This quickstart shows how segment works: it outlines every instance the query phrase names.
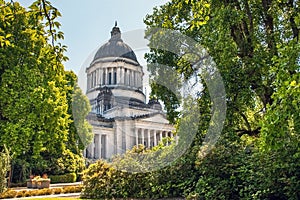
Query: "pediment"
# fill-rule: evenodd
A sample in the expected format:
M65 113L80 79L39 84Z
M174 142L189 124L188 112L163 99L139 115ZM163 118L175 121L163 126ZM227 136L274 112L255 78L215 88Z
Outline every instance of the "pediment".
M141 119L139 120L141 121L150 122L161 123L165 124L169 124L169 121L167 120L165 115L158 113L153 115L152 115L148 117Z

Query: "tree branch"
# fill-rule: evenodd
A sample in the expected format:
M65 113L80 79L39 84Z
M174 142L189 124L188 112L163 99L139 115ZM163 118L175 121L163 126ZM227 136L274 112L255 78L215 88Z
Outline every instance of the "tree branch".
M40 0L42 1L42 5L44 13L48 22L49 22L49 29L52 39L52 45L54 48L54 34L52 29L52 25L50 17L47 12L46 5L46 4L45 0Z

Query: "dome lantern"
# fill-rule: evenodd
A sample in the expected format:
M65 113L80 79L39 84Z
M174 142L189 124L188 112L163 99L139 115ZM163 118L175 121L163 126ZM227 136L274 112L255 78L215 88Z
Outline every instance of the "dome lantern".
M101 46L96 53L92 62L92 63L97 60L99 59L111 57L114 58L125 58L135 62L138 66L139 64L137 58L135 54L131 48L126 43L125 44L121 38L121 33L120 29L117 25L117 22L115 22L115 26L112 29L111 33L111 37L108 42Z
M113 40L118 41L118 40L122 41L121 38L121 32L119 28L118 26L117 28L117 21L115 21L115 25L112 29L111 33L111 37L110 41L115 41Z

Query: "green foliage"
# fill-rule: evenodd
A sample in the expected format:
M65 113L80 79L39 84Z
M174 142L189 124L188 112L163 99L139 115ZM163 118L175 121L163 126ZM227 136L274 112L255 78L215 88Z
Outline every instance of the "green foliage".
M299 175L299 159L296 155L297 149L298 148L290 145L285 152L280 152L276 151L265 153L260 152L257 148L253 147L251 139L246 137L239 141L234 141L228 138L222 138L223 140L216 145L215 149L204 158L200 157L197 162L200 175L194 192L189 195L191 196L196 195L200 199L285 199L298 199L300 194L298 190L300 182Z
M0 153L0 194L6 190L7 184L7 174L10 169L11 165L11 155L5 145L4 148Z
M89 104L76 83L77 79L74 73L65 71L62 62L68 59L64 55L66 48L58 41L63 38L63 33L57 29L61 26L56 18L62 15L49 1L41 0L34 1L32 5L26 10L17 2L8 2L1 0L0 21L0 131L0 147L5 144L10 145L11 150L14 154L13 163L13 181L23 181L31 174L56 173L58 165L62 167L61 171L74 171L78 173L82 168L82 158L80 158L81 151L91 138L91 128L84 118L89 109ZM73 97L78 100L77 105L81 110L77 111L78 117L73 118ZM62 157L68 158L66 164L61 162ZM74 164L69 160L74 158Z
M192 151L174 162L169 162L169 166L162 167L155 170L149 170L149 166L151 163L151 153L162 150L160 159L156 159L155 164L159 165L166 161L172 149L170 146L166 147L160 146L159 148L152 150L145 150L143 146L141 145L132 149L122 156L116 156L112 161L112 163L107 163L106 161L100 160L95 163L90 165L88 169L84 172L83 181L84 188L82 194L83 198L94 198L98 199L107 198L144 198L155 199L167 197L175 197L184 196L184 192L191 191L197 178L197 172L194 167L195 160ZM148 155L149 157L142 157L139 155Z
M31 163L50 157L56 157L62 153L64 148L68 133L69 116L67 112L68 106L66 98L66 92L64 89L66 83L62 61L64 57L58 49L47 44L47 37L44 36L45 28L41 17L37 17L37 10L27 11L17 3L8 3L2 2L1 19L2 31L11 34L10 41L11 45L4 48L0 48L1 66L0 76L1 75L0 89L1 93L0 113L1 117L0 126L1 133L0 144L10 144L12 153L17 157L21 157Z
M58 175L50 175L49 178L51 179L51 183L72 183L76 182L76 179L77 177L75 173L66 173L68 174Z
M69 107L68 112L71 116L72 121L69 127L68 143L68 147L75 153L80 154L85 147L92 142L93 137L92 128L90 124L87 121L86 117L90 111L91 107L88 98L84 95L77 82L77 78L75 74L71 71L66 73L67 79L69 83L70 88L67 96L68 102Z
M296 146L299 146L300 136L300 106L299 108L300 85L299 60L300 44L293 41L291 41L285 45L279 48L279 55L273 57L274 65L271 70L276 76L276 80L273 84L277 88L273 95L274 103L268 107L266 118L262 124L262 132L261 136L262 140L262 148L265 150L278 150L286 146L287 142L292 143ZM297 151L300 153L300 146Z
M62 155L62 156L57 159L55 165L54 164L55 169L52 170L53 175L54 174L58 174L73 173L78 174L82 172L85 166L85 161L82 155L80 154L75 154L69 150L65 150Z
M187 1L173 0L153 10L153 14L147 16L145 20L147 27L146 36L151 39L149 45L155 47L159 37L166 37L156 28L165 28L174 30L188 36L206 49L212 57L223 79L226 89L227 117L220 141L212 152L204 150L212 148L202 143L207 133L207 129L211 112L210 107L215 103L210 100L209 91L209 86L203 79L199 79L203 86L198 103L201 114L198 132L192 147L199 150L196 146L203 145L200 149L197 161L199 177L196 183L195 191L190 193L189 198L193 199L300 199L297 190L299 186L299 135L300 131L299 88L299 29L300 25L299 14L299 1L222 1L191 0ZM186 120L193 120L186 117L177 118L181 113L174 115L181 99L165 98L174 95L178 97L176 90L180 85L173 81L180 77L189 78L196 77L193 71L194 62L187 62L187 57L196 57L198 53L187 43L179 39L169 44L163 44L158 47L171 46L176 50L177 54L159 49L152 48L150 53L146 55L150 77L154 81L152 95L165 102L169 116L175 118L176 126L180 127ZM174 90L164 86L169 86L159 80L167 73L167 80L171 80Z
M82 190L82 186L80 185L78 186L68 186L61 188L50 188L52 189L47 188L36 190L18 190L20 191L12 190L8 190L0 195L0 199L15 198L28 197L46 195L58 194L69 193L76 193L81 191ZM44 197L43 199L45 199Z
M280 103L275 99L290 99L289 94L279 94L281 88L286 81L290 83L297 80L299 72L299 14L299 1L269 1L256 1L252 2L244 1L186 1L174 0L154 10L154 12L146 17L145 22L148 27L147 34L150 39L150 44L156 41L158 37L165 37L161 34L155 35L156 28L166 28L178 31L196 41L206 49L215 61L223 79L226 89L228 111L227 118L229 127L233 127L238 135L257 135L261 132L263 124L267 127L270 121L265 121L271 113L266 112L271 108L279 107ZM198 54L191 47L182 45L178 55L158 49L151 49L151 53L146 55L151 78L155 81L166 71L167 66L175 72L171 80L179 76L189 77L194 75L192 72L194 63L189 63L185 61L186 56L194 56ZM166 103L175 106L179 103L175 101L165 102L164 94L170 96L169 91L163 88L157 90L154 84L153 94ZM291 111L297 113L299 108L287 107ZM280 121L288 127L286 118L282 117ZM177 48L181 41L174 41L173 46ZM295 100L290 101L297 105L299 101ZM293 90L294 96L298 94ZM203 90L208 90L206 85ZM282 91L287 90L283 86ZM285 135L281 130L281 135ZM267 139L264 141L274 141ZM295 78L290 79L291 75Z

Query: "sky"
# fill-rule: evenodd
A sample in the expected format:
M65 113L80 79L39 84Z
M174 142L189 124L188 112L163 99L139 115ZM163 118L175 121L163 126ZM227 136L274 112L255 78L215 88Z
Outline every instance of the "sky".
M136 46L140 47L140 45L135 45L135 36L137 33L141 37L141 32L145 27L143 20L147 14L152 14L153 7L161 5L167 2L167 0L88 0L84 1L80 0L50 0L53 6L57 8L61 12L62 16L59 20L62 25L60 29L64 32L65 39L61 42L69 48L65 54L70 60L64 63L67 70L72 70L78 75L83 72L82 68L85 68L89 63L93 53L102 45L108 41L110 37L110 32L116 21L117 21L123 35L123 39L136 53L139 61L142 66L145 62L143 56L144 52L134 48ZM18 0L23 6L28 7L34 0ZM126 34L130 36L126 41Z

